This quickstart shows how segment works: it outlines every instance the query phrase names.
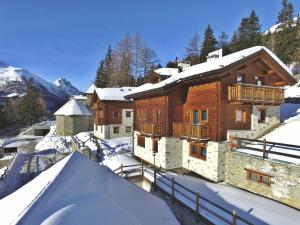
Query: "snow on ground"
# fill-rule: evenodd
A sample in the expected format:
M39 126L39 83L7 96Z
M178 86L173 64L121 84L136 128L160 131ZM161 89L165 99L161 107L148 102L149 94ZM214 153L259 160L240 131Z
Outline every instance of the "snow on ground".
M284 103L281 108L281 112L284 122L284 124L264 136L262 139L266 139L267 141L274 142L296 145L300 146L299 129L300 131L300 104L294 104L288 103L290 104ZM274 147L271 145L267 145L267 150L271 150L277 152L282 152L295 155L300 155L300 150L296 148L288 147ZM281 161L300 164L300 159L272 154L268 154L268 158ZM240 148L237 151L254 155L262 156L262 152L253 151L248 149ZM252 144L247 144L247 146L262 149L262 143L254 143Z
M79 152L74 152L41 174L33 180L15 192L0 201L0 212L6 216L1 218L1 224L63 224L67 225L86 224L104 224L109 225L122 224L139 225L137 224L150 225L175 225L179 224L165 202L141 189L135 185L114 174L105 167L99 165L83 156Z
M35 151L40 152L40 151L51 150L55 150L61 153L67 153L72 151L71 148L71 137L69 136L65 136L59 137L61 136L56 136L56 127L55 125L50 127L50 132L44 137L43 137L41 141L39 141L35 148Z
M287 86L285 92L285 98L300 98L300 82L296 83L295 85L291 86Z
M264 225L268 224L277 225L293 225L300 220L300 212L293 208L272 200L257 195L234 187L224 183L213 183L203 179L186 175L182 175L173 173L167 173L166 175L171 178L174 177L175 181L183 185L197 193L199 191L200 196L204 197L230 211L234 209L236 210L238 215L250 221L256 225ZM232 217L214 207L210 204L200 199L200 205L204 206L216 212L221 213L221 215L230 220ZM175 195L184 202L194 208L195 204L175 192ZM204 210L201 210L201 214L209 218L215 222L218 221L211 214ZM171 194L171 189L167 187L161 182L156 183ZM192 197L188 192L177 186L175 187L188 196ZM215 224L225 224L219 221ZM163 180L163 177L158 179Z

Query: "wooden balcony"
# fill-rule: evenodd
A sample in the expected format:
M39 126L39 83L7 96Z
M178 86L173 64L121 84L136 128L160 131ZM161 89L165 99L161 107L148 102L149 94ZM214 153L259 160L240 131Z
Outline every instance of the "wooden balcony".
M143 134L153 136L159 137L163 135L163 126L164 125L155 123L147 122L143 122L138 125L138 127L139 131Z
M205 140L209 139L209 128L207 124L196 124L198 125L187 123L173 123L173 136L180 138L194 139L201 140Z
M276 87L262 86L247 84L237 84L228 87L228 100L232 102L247 102L260 103L265 104L263 103L276 104L280 104L284 102L284 89Z

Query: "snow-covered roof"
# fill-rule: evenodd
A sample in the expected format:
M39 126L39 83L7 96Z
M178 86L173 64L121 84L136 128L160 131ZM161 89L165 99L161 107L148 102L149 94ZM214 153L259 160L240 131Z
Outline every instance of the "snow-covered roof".
M93 82L89 87L86 92L86 94L93 94L95 89L97 88L95 84Z
M82 95L74 95L70 98L73 98L77 100L85 100L88 98L86 96Z
M97 95L100 100L115 101L128 101L123 97L130 94L134 91L135 87L123 87L121 88L96 88L95 91Z
M178 73L178 68L158 68L160 69L156 69L154 72L160 75L167 76L171 76Z
M77 100L73 98L72 98L57 111L53 114L56 116L60 115L65 116L70 116L79 115L86 116L90 116L92 115L91 113L85 105L81 103Z
M267 48L263 46L255 46L226 56L216 59L212 61L206 62L192 66L188 68L184 71L180 73L175 74L167 79L155 84L150 84L143 85L137 88L130 93L135 94L164 87L165 86L171 84L175 84L181 82L182 79L196 75L199 75L200 78L202 74L220 69L236 62L263 50L268 54L292 77L292 71L272 52Z
M0 201L1 220L1 224L48 224L55 225L62 224L66 225L97 224L113 225L117 224L144 225L180 225L165 202L115 174L111 170L92 161L91 161L76 151L59 162L16 191Z

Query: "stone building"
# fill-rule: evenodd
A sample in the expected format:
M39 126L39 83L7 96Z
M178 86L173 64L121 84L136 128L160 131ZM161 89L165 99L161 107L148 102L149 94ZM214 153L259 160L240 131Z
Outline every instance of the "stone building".
M256 138L280 123L280 106L284 101L284 85L291 85L296 82L289 68L281 62L279 58L267 48L260 46L256 46L223 57L220 51L206 62L186 68L183 72L178 73L158 83L144 85L135 89L132 93L125 97L129 99L134 99L134 155L147 162L166 169L172 169L183 168L196 173L210 180L217 182L225 180L225 167L226 153L228 145L227 141L228 135L249 138Z
M56 134L59 135L63 136L74 135L78 133L91 130L92 126L92 115L87 106L81 103L77 100L73 98L72 98L64 105L57 111L53 114L56 116Z

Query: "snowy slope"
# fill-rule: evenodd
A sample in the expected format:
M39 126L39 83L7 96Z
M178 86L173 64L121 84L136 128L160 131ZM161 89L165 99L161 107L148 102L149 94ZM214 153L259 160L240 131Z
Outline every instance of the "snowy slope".
M28 87L30 81L32 81L33 85L40 91L42 96L45 101L47 109L51 111L57 109L61 105L73 94L80 94L80 92L75 88L69 82L64 79L60 79L61 82L57 81L60 85L58 86L49 82L45 80L40 77L33 74L27 70L20 68L16 68L0 61L0 97L10 97L19 95L20 96L24 95Z
M68 81L64 78L60 78L55 81L54 82L55 85L66 95L72 96L73 95L78 95L82 93L77 89L77 88L72 85L70 81Z
M177 221L165 202L115 174L107 168L101 166L85 157L77 152L75 152L70 155L41 174L33 180L15 192L0 201L1 220L1 224L49 224L53 225L58 224L70 225L85 224L98 224L113 225L117 224L144 225L180 225Z
M265 36L266 35L269 33L272 33L270 34L277 32L278 30L279 32L281 28L279 27L283 24L281 23L277 24L274 25L264 32ZM296 26L297 18L296 16L293 20L294 20L294 22L293 26Z

